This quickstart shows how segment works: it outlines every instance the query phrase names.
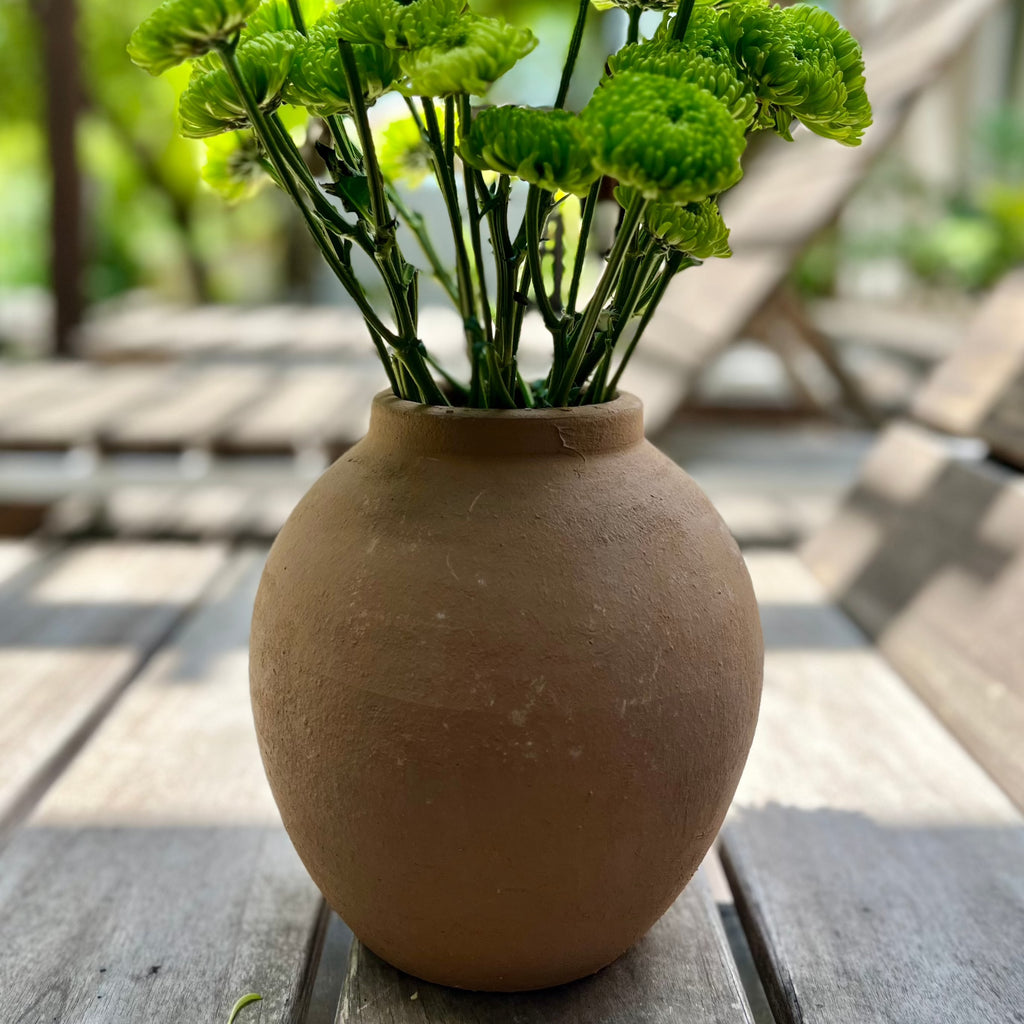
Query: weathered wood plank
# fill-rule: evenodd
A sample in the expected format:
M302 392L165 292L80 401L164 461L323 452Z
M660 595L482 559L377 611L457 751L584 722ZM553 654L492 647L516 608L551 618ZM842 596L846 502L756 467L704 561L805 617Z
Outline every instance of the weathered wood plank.
M833 521L806 544L803 556L834 599L872 637L889 660L1015 800L1024 808L1024 482L1020 475L979 458L976 449L909 425L890 427L866 460L858 481Z
M361 404L368 407L374 392L372 384L362 374L341 368L303 368L292 369L265 399L244 412L213 443L218 452L229 454L264 453L289 453L319 444L334 422L354 405Z
M211 547L103 543L76 548L46 558L43 548L31 561L19 546L0 547L0 585L7 567L12 578L0 588L0 837L46 786L150 654L199 595L223 563L223 552Z
M126 451L176 451L205 445L222 430L244 409L267 394L272 375L267 368L251 366L199 366L182 369L168 383L164 393L140 407L104 432L101 439L103 446L111 450Z
M33 450L58 450L94 442L97 434L106 426L115 424L138 407L145 407L149 399L165 390L171 371L158 368L116 367L100 368L84 366L77 390L56 401L38 401L35 408L0 426L0 446L10 449Z
M1024 270L1008 276L986 303L962 345L938 367L918 395L913 408L915 416L931 426L956 434L983 438L999 456L1024 469Z
M309 966L323 928L322 902L281 828L258 758L248 701L247 644L252 601L264 557L262 551L243 554L219 578L171 645L160 651L0 856L0 1020L14 1024L65 1021L87 1024L136 1021L158 1024L222 1020L236 997L252 990L265 996L247 1019L288 1024L300 1020L309 985Z
M758 553L747 557L766 618L766 685L758 736L721 844L723 857L777 1020L789 1024L846 1024L871 1021L904 1024L1004 1024L1021 1020L1024 992L1021 951L1024 946L1024 822L1009 800L892 671L844 615L828 604L819 585L793 555Z
M584 1021L588 1024L617 1024L624 1021L653 1024L684 1020L690 1024L750 1022L750 1015L727 944L719 914L701 873L640 944L611 966L588 980L539 992L508 995L464 992L431 985L397 971L357 942L353 942L348 973L336 1024L424 1024L429 1021L450 1024L509 1021L518 1024L557 1024Z

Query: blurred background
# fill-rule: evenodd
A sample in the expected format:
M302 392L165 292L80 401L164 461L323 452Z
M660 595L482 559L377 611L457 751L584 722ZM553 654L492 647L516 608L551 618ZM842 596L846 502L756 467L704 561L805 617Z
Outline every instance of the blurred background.
M246 203L228 205L200 180L205 147L175 134L175 103L187 70L154 80L127 61L125 42L154 0L0 0L0 534L270 537L309 482L363 429L369 397L384 381L367 339L283 196L267 189ZM826 5L864 40L878 122L861 151L830 151L805 136L790 147L769 139L751 148L747 177L729 211L737 257L684 275L626 384L646 399L651 435L695 474L718 501L741 539L793 541L825 517L878 426L904 410L925 375L961 342L982 299L1024 256L1024 0L834 0ZM576 0L475 0L474 6L530 25L544 44L498 86L494 99L549 103L577 7ZM606 53L625 37L621 10L593 16L574 102L584 103ZM442 357L459 360L457 322L428 291L423 331ZM426 185L411 198L429 219L440 216L440 197ZM396 112L382 103L378 122Z

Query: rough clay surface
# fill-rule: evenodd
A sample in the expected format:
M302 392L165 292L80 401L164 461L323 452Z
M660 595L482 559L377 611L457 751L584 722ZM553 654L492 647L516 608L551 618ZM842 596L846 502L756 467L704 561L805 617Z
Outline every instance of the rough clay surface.
M755 599L741 555L716 511L688 476L643 439L641 403L627 395L606 406L532 413L445 412L378 396L369 435L325 473L294 512L271 551L256 603L251 646L252 701L264 764L287 830L315 882L364 944L395 966L427 980L469 989L520 990L559 984L593 973L625 952L667 910L697 868L722 823L752 741L760 695L763 647Z

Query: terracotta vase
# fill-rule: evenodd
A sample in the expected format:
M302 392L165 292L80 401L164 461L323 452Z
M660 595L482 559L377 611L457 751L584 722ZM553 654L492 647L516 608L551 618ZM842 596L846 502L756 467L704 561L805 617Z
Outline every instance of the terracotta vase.
M761 687L763 650L757 608L743 559L721 518L690 477L644 439L641 402L628 395L602 406L561 410L496 412L432 408L378 395L368 436L329 469L297 507L272 548L256 602L251 645L252 700L262 756L285 826L313 879L363 944L402 970L432 982L470 989L512 991L552 986L594 973L633 945L671 905L701 862L721 825L753 739Z

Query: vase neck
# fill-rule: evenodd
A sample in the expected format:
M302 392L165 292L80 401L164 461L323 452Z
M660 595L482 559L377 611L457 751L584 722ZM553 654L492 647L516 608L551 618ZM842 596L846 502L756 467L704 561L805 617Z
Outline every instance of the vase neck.
M383 392L374 399L367 441L423 455L510 456L548 456L563 453L589 455L608 453L640 443L644 438L642 402L633 395L623 394L608 404L558 409L522 410L486 410L420 405L397 398L389 392Z

